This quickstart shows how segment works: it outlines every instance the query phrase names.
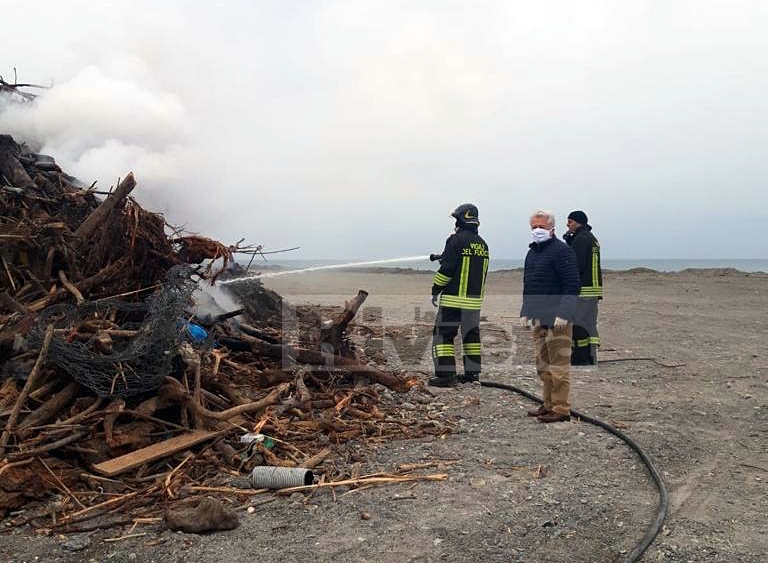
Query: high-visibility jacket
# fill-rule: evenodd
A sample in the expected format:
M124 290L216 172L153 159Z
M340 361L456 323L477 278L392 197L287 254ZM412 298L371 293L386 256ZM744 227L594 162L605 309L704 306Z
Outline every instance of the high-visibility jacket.
M440 267L433 277L432 295L440 295L440 306L461 309L480 310L482 305L485 291L485 284L490 258L487 244L473 228L462 228L448 238L445 245L440 262Z
M573 249L576 254L577 262L581 283L580 297L595 297L602 300L603 292L602 274L600 260L600 246L598 241L591 231L591 226L587 225L580 228L573 233L567 233L564 237L565 242Z

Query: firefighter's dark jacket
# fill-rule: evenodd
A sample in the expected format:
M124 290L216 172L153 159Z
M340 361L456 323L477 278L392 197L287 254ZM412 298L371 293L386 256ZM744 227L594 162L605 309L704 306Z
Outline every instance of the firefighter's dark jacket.
M526 256L524 270L523 301L520 316L540 320L542 325L552 326L556 316L573 322L573 320L580 283L575 253L568 245L554 237L542 243L532 243Z
M440 306L461 309L480 310L484 296L486 279L489 263L489 253L487 244L472 227L461 228L447 239L440 263L440 267L433 277L432 295L440 295Z
M575 252L581 283L580 297L603 299L603 286L600 259L600 245L596 238L591 232L591 226L586 225L581 227L573 233L568 232L563 237L565 241Z

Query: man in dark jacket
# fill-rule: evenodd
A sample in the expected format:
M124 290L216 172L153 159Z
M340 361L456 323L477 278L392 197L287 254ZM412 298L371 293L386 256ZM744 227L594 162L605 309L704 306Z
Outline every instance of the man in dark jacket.
M571 365L597 365L597 349L601 343L597 327L598 303L602 298L603 294L602 276L600 260L600 244L592 232L592 228L588 223L588 216L582 211L578 210L569 213L567 224L568 230L562 238L575 252L581 282L581 286L574 319L573 336L573 346L571 356Z
M440 267L433 277L432 294L432 305L439 306L434 324L432 353L436 375L427 382L432 386L451 387L460 382L478 381L481 368L481 347L479 323L489 262L488 246L478 233L479 215L477 207L472 204L463 204L456 208L451 215L455 220L455 232L447 239L444 250L440 256ZM464 374L458 379L456 373L454 341L460 326L462 335Z
M544 403L537 409L528 412L529 416L537 417L540 422L549 423L570 420L570 354L572 342L572 323L580 284L574 251L554 236L555 221L552 212L540 210L535 212L530 219L531 236L532 240L525 261L521 324L526 330L532 322L537 372L542 382Z

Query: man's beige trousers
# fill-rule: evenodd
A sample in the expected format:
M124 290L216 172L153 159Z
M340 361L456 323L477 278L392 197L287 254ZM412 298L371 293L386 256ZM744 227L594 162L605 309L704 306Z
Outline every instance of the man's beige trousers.
M536 362L537 372L542 382L544 406L547 410L560 414L570 415L570 358L572 342L572 333L573 325L570 323L562 328L534 326L533 334L536 356Z

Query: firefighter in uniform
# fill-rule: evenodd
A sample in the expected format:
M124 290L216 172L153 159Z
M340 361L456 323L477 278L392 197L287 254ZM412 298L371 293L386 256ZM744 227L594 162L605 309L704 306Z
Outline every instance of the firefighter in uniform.
M567 222L568 230L563 237L566 243L575 251L581 282L581 287L574 317L573 342L571 357L571 365L597 365L597 349L601 343L597 327L598 303L602 298L603 294L602 276L600 260L600 244L591 231L592 227L588 223L588 218L585 212L578 210L570 213Z
M487 243L478 235L479 217L477 206L470 204L464 204L457 207L451 215L455 220L455 232L447 240L442 254L437 257L440 261L440 267L433 277L432 304L438 306L433 333L432 354L436 375L427 382L432 386L451 387L460 382L465 383L478 381L481 368L481 345L479 325L481 307L484 296L485 284L489 263L489 253ZM461 327L464 374L459 378L456 373L454 339Z

